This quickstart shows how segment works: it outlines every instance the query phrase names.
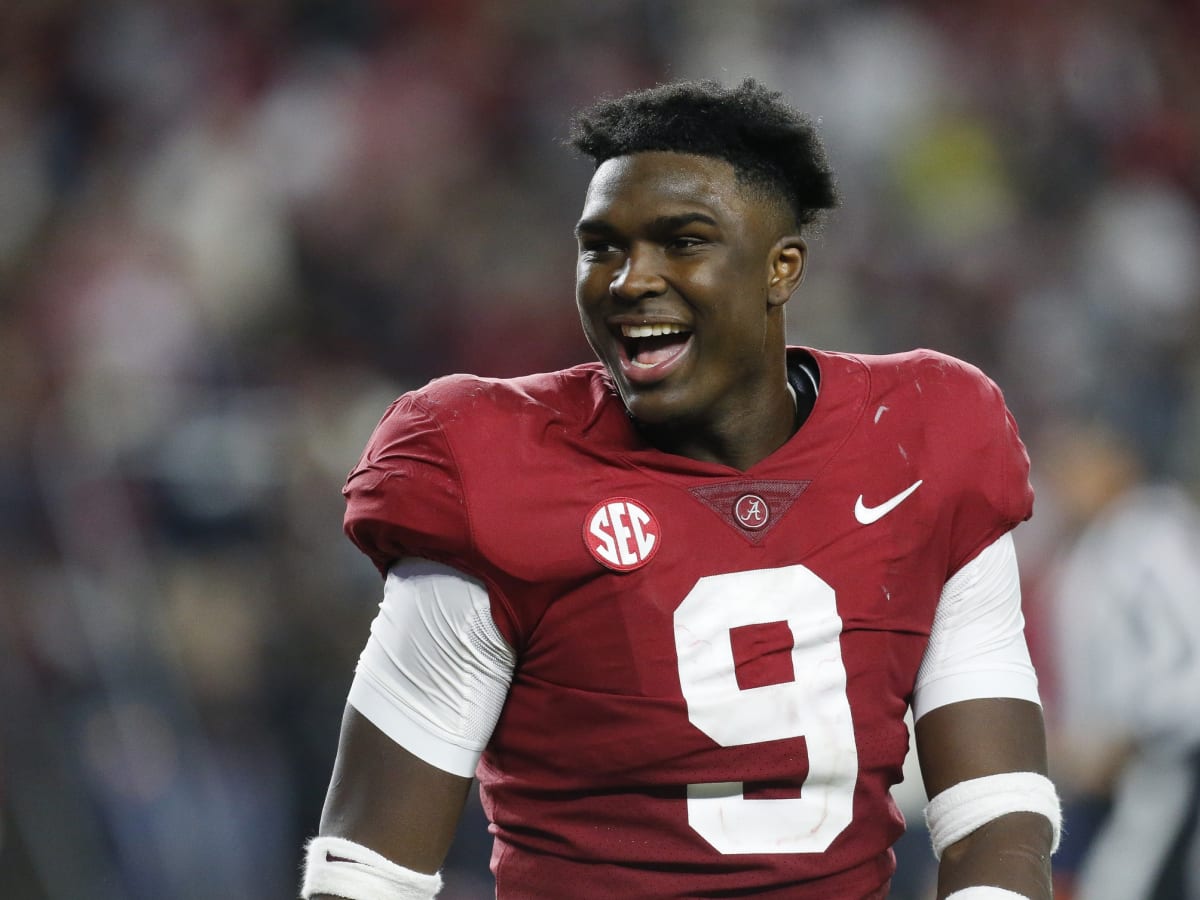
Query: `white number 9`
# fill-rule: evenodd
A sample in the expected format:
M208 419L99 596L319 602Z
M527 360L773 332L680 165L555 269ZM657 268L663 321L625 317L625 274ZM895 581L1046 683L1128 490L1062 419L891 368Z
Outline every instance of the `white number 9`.
M771 853L814 853L824 851L851 822L858 758L840 646L841 622L833 589L805 566L782 567L702 577L674 612L674 629L680 679L691 722L720 746L737 746L805 736L810 767L798 799L750 799L743 796L743 781L688 784L688 824L722 854ZM729 630L739 626L785 621L793 638L791 657L794 680L741 690L737 682Z

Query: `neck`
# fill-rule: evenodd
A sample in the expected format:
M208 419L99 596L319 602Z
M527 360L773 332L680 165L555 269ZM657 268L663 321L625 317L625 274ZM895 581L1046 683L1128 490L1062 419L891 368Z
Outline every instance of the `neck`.
M639 430L648 442L660 450L700 461L714 463L745 471L764 459L787 442L799 426L796 396L790 384L785 379L760 402L748 407L742 407L720 420L701 427L679 423L667 423L652 426L638 423Z

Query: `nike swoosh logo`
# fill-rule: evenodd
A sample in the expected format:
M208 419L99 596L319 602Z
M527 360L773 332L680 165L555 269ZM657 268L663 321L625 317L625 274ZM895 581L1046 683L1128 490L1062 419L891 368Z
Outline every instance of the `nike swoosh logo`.
M907 488L880 505L869 507L864 504L862 494L857 499L854 512L855 517L860 524L867 525L874 523L886 515L898 506L922 485L923 480L918 480Z

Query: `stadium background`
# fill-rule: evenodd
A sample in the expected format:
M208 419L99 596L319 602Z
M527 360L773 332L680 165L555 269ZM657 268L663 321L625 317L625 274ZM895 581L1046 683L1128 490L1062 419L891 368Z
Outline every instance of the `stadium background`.
M789 313L793 341L868 353L928 345L980 364L1003 386L1035 459L1039 515L1020 530L1031 640L1040 659L1052 726L1055 664L1040 579L1067 538L1038 455L1050 434L1097 411L1137 441L1153 469L1195 488L1198 479L1200 253L1200 6L1180 2L765 2L389 0L6 0L0 11L0 893L11 900L292 897L302 842L316 827L346 689L380 590L373 568L341 537L341 483L383 408L397 393L454 370L506 376L589 359L572 307L573 227L589 168L560 146L569 111L597 97L675 77L762 78L821 121L845 203L814 243L810 272ZM474 805L451 861L448 899L487 897L485 833ZM909 874L925 865L925 848L904 844ZM896 887L919 897L914 873Z

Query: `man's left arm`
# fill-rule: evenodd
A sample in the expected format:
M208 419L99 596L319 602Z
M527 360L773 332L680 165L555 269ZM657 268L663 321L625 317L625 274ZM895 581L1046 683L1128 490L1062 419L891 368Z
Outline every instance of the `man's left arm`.
M940 861L938 897L959 900L1046 900L1052 896L1050 857L1057 844L1061 821L1057 791L1047 777L1046 739L1037 683L1025 638L1018 567L1011 534L1004 534L953 575L943 590L914 693L916 745L929 802L925 813L934 850Z
M1053 897L1050 858L1057 836L1057 797L1048 779L1044 725L1040 706L1024 699L994 698L966 700L942 706L921 717L916 724L917 748L930 805L926 811L936 852L940 854L938 897L958 900L1047 899Z

